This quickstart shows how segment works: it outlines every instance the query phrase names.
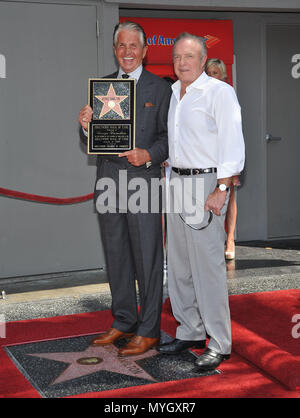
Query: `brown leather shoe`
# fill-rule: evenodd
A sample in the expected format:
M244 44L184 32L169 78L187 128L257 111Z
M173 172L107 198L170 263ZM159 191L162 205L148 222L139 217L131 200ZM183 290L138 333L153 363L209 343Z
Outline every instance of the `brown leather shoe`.
M151 348L155 346L159 343L159 338L153 338L138 336L136 336L132 338L132 339L127 345L126 347L120 349L118 353L121 356L126 356L143 354Z
M135 334L131 333L125 333L115 328L111 328L106 332L104 333L99 335L99 336L92 340L90 345L93 346L103 345L110 344L119 339L132 337Z

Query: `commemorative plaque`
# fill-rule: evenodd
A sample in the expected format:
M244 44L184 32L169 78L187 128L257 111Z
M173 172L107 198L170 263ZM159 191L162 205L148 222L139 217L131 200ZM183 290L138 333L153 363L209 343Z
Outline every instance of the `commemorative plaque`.
M89 80L89 104L93 110L93 118L89 125L88 132L88 154L98 154L102 155L113 154L118 154L135 148L135 118L136 96L136 83L135 79L102 79L94 78Z

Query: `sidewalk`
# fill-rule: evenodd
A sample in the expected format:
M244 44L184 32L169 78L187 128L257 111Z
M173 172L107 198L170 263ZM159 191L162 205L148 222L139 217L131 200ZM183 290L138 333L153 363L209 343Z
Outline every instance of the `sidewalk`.
M101 310L110 309L111 300L105 270L91 270L80 272L72 272L57 274L47 274L40 276L0 279L0 296L3 289L6 294L6 299L0 299L0 314L4 315L6 321L13 321L45 317L49 317ZM263 242L261 241L236 243L236 259L227 263L227 274L229 295L288 289L300 288L300 240ZM167 286L164 286L164 296L168 297Z

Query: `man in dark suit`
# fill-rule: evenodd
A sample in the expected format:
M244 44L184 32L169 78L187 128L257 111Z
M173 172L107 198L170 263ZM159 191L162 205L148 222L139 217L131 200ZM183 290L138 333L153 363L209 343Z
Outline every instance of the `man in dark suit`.
M100 226L106 261L108 279L112 296L112 312L115 319L110 329L93 340L91 345L100 345L109 344L121 338L131 338L128 344L119 350L119 355L123 356L141 354L158 344L160 335L160 322L162 299L163 273L162 217L160 212L134 213L129 208L125 211L118 206L120 173L126 174L126 186L132 179L141 178L147 186L148 209L154 206L159 207L158 202L161 198L161 192L151 193L151 180L160 178L160 164L168 157L167 116L171 90L169 84L159 77L143 69L142 62L147 50L145 33L141 26L132 22L125 22L116 26L114 33L114 52L120 67L118 71L105 78L135 78L137 82L136 93L136 148L116 156L97 156L97 180L107 178L114 180L116 187L116 208L106 213L99 213ZM81 109L78 120L85 131L92 117L92 109L87 105ZM135 281L137 280L139 289L140 311L137 306ZM96 202L100 193L96 184L95 196ZM128 190L128 200L133 193Z

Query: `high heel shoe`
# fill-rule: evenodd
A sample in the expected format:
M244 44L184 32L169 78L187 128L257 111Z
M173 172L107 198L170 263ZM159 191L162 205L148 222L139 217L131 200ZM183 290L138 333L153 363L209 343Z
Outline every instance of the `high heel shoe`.
M235 259L235 251L225 251L225 259L227 260L231 260Z
M235 244L233 240L233 245L226 246L233 249L231 250L233 251L226 251L225 249L225 259L227 260L231 260L235 259ZM231 241L229 241L229 242L231 245ZM228 244L228 242L226 243Z

